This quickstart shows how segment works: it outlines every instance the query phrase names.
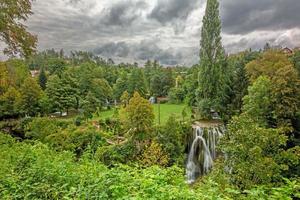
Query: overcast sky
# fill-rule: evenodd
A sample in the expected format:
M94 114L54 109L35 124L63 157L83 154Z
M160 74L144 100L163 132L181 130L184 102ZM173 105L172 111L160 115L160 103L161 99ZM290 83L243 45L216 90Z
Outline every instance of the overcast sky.
M205 7L205 0L36 0L33 5L33 13L27 24L31 32L38 35L39 41L38 50L53 48L58 49L63 48L67 51L74 50L86 50L91 51L105 58L112 58L118 62L132 62L137 61L142 62L148 59L155 59L166 65L184 64L189 65L197 63L199 59L198 53L199 49L200 33ZM228 53L236 52L247 48L260 49L267 42L277 45L292 47L300 46L300 0L220 0L220 10L223 27L222 32L223 43Z

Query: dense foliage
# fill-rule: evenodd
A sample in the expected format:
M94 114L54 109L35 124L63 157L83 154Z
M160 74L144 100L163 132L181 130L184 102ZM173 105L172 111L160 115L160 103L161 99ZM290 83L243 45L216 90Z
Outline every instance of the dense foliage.
M52 150L47 146L40 143L31 144L26 142L17 142L12 138L1 133L0 138L0 197L3 199L65 199L69 198L74 199L159 199L256 199L260 198L277 199L291 199L292 195L299 198L299 185L295 182L288 182L281 187L273 188L254 188L243 193L238 190L229 187L223 188L213 181L208 177L200 184L191 188L184 181L182 169L175 166L166 169L155 166L144 169L137 167L131 167L124 165L119 165L110 169L93 159L89 153L86 153L79 161L75 161L74 155L67 151L59 153Z
M227 156L226 166L231 177L231 181L233 182L241 188L250 188L254 185L261 184L277 184L281 181L284 171L288 171L291 167L298 166L300 161L299 153L293 153L292 150L285 151L285 149L287 138L284 134L284 130L280 129L268 129L260 127L248 115L243 115L233 119L228 129L228 133L222 148L228 157ZM290 158L290 163L283 162L286 158ZM295 148L295 152L299 152L300 148ZM295 173L292 175L298 177Z

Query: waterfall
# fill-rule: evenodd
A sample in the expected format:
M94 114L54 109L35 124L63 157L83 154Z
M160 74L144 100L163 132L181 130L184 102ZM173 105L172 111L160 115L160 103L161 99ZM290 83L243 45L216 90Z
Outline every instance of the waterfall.
M198 177L206 174L210 171L213 166L213 160L216 159L216 146L218 142L220 137L222 136L224 131L224 127L217 126L215 127L206 128L199 126L195 126L194 128L192 137L188 145L189 151L187 163L186 168L187 182L190 184L194 182Z

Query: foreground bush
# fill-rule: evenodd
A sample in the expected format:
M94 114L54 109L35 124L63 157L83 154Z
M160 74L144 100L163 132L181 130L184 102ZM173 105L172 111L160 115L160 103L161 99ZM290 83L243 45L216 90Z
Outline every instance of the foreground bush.
M3 199L98 199L165 199L193 199L194 194L185 183L183 175L183 170L176 167L166 169L162 169L156 166L145 169L134 168L123 165L110 169L84 155L80 161L76 162L74 156L69 152L58 153L50 149L45 145L39 143L34 145L23 143L17 143L12 139L0 134L0 198Z
M183 170L175 166L165 169L155 166L144 169L122 165L117 166L111 169L96 161L89 154L85 154L79 161L74 161L76 160L73 154L67 151L59 153L40 143L35 144L19 143L10 137L0 133L0 199L161 199L249 199L292 199L291 196L300 197L297 191L299 185L295 182L289 182L284 186L280 188L269 189L264 187L256 188L246 191L242 194L239 190L224 188L209 178L200 184L193 187L188 186L185 182L183 174Z

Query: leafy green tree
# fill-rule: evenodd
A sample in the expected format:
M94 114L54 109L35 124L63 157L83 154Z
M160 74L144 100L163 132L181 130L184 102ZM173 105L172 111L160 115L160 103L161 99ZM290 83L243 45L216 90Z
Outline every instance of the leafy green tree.
M183 102L185 98L185 92L183 88L177 88L173 87L175 88L171 88L168 95L169 99L169 102L173 103L178 104Z
M20 114L21 96L20 92L16 89L13 87L9 87L7 91L2 95L0 97L0 117L12 117L17 115Z
M185 93L186 96L185 101L189 106L195 106L196 104L196 91L198 87L198 81L199 67L196 65L194 66L188 70L186 77L184 80L183 86Z
M219 13L219 5L218 0L208 0L206 7L205 15L203 19L203 25L201 33L200 63L199 74L199 87L197 92L199 107L209 107L217 111L221 111L223 105L226 98L226 94L225 91L227 83L225 60L225 55L221 39L221 23ZM203 112L207 112L202 115L209 115L209 110L199 108Z
M288 59L288 58L285 54L280 51L276 50L270 50L265 52L259 57L246 65L247 74L250 80L250 82L254 82L258 77L262 75L267 76L270 78L274 77L275 74L277 70L286 66L292 65L292 64Z
M47 79L46 74L44 68L41 68L38 79L39 80L39 84L42 89L45 90L46 88Z
M48 60L47 67L51 75L56 74L56 75L61 76L65 70L66 68L66 64L64 59L58 58L51 58Z
M151 128L153 124L154 120L154 113L153 108L149 101L140 96L138 92L135 92L133 96L130 100L128 105L120 111L120 117L123 123L126 128L131 130L134 133L138 134L142 134L148 132Z
M274 107L274 112L275 116L279 121L284 120L290 119L294 119L296 115L300 110L300 81L299 76L295 68L290 65L288 65L277 70L274 75L272 79L272 103Z
M47 87L46 92L54 109L55 109L59 110L62 114L63 111L67 111L67 113L70 108L75 108L79 91L78 86L75 79L68 74L69 73L64 73L61 78L56 75L52 76L49 80L47 84Z
M288 169L289 165L282 165L282 158L287 139L284 133L286 130L276 129L270 129L262 128L249 117L246 115L242 115L238 117L234 117L228 128L228 132L224 138L221 145L224 152L227 157L226 162L226 167L229 173L230 179L236 186L243 189L247 188L248 189L258 184L276 184L282 180L281 173Z
M80 92L82 96L86 96L89 91L91 91L91 89L93 84L92 82L96 79L103 79L102 75L102 71L100 67L99 67L94 63L83 63L78 67L74 67L73 72L72 72L76 77L77 80L79 84Z
M294 54L291 59L294 65L298 72L299 77L300 75L300 50L296 50Z
M105 79L93 79L90 88L91 86L91 91L94 95L101 103L102 107L103 106L107 103L108 100L112 99L113 93L112 89L109 84Z
M135 68L137 69L133 69L130 74L128 80L128 90L127 90L129 94L133 95L135 93L133 92L138 92L141 96L145 97L145 96L147 92L146 83L143 71L141 69Z
M43 91L41 95L41 97L39 101L39 105L41 114L44 116L48 114L53 110L51 101L50 100L45 91Z
M260 76L253 84L253 85L248 88L248 95L246 95L243 99L243 112L246 114L257 123L263 126L267 125L272 113L271 112L271 84L272 84L269 78L264 76Z
M42 94L42 90L36 80L30 77L26 79L20 89L21 93L21 99L22 97L21 103L22 111L26 114L32 116L36 115L40 110L39 106L39 102Z
M87 119L92 118L93 115L92 114L96 112L96 111L101 109L102 105L101 100L96 97L95 96L92 92L88 92L87 96L85 98L82 106L83 112L84 115Z
M172 71L168 69L164 70L165 69L157 68L153 73L153 74L150 79L150 91L151 95L158 96L167 96L170 89L170 88L174 86L174 84L175 80L173 78Z
M11 59L5 62L0 62L0 79L1 77L0 86L0 93L4 98L7 103L11 101L19 96L18 94L21 89L20 87L24 85L24 81L28 79L30 76L29 70L26 64L22 60L18 59ZM12 103L11 105L11 109L6 114L10 113L13 115L17 115L16 110L12 108L16 106ZM17 109L19 114L21 113L21 107L17 106L20 107Z
M10 85L16 87L20 87L27 78L29 77L30 73L28 67L23 60L17 59L11 59L6 62L6 66L8 73L8 74L10 81Z
M117 100L119 100L123 93L123 92L127 91L128 87L128 80L127 73L123 71L124 72L121 72L119 77L116 81L115 85L113 87L114 98Z
M10 83L9 72L5 63L4 62L0 62L0 81L1 79L0 84L0 95L2 95L6 92L10 85Z
M257 59L249 63L246 67L249 78L252 83L261 75L266 76L270 78L272 87L271 88L272 101L273 109L272 109L274 116L278 123L282 123L294 118L296 114L299 110L299 103L300 91L299 86L300 82L298 73L291 63L286 55L279 51L274 50L270 50L263 53L263 55Z
M150 79L150 89L151 95L153 95L157 97L162 96L163 90L164 85L162 83L161 76L160 74L157 74L153 75Z
M33 53L36 48L37 37L27 32L26 27L22 22L27 20L32 13L31 10L31 0L2 0L0 6L0 41L2 41L9 46L3 52L11 55L15 55L19 54L26 57Z

